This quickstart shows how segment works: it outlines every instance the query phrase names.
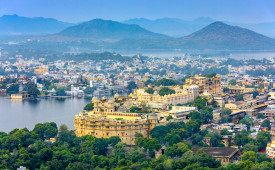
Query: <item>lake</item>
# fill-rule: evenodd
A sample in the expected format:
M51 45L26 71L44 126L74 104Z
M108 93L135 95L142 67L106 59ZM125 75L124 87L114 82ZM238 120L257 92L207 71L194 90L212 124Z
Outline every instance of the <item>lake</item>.
M89 98L85 99L71 98L62 99L52 98L41 99L37 100L33 100L15 101L8 98L4 96L0 96L0 131L8 132L15 128L19 128L20 129L26 127L30 130L34 129L34 125L38 123L49 122L56 122L58 126L61 124L66 124L72 131L74 128L74 115L78 114L86 104L87 104L92 100Z

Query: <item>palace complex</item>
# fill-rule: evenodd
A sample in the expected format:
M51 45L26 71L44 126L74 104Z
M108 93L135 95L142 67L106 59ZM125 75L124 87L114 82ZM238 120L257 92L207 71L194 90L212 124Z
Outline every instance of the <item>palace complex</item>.
M162 86L154 88L154 93L150 94L146 92L146 88L141 88L137 89L127 97L123 97L116 93L113 98L108 99L104 97L100 99L93 97L92 101L94 109L90 111L81 111L77 116L76 114L74 124L75 126L75 132L77 136L92 135L98 138L108 138L112 136L116 136L120 137L122 141L129 145L134 145L135 137L136 133L139 133L146 137L150 137L150 131L155 127L159 125L164 125L171 121L182 121L187 122L189 119L188 115L191 111L198 110L195 107L179 106L176 105L192 102L199 96L200 86L196 84L186 84L188 85L174 86L169 86L169 88L174 90L175 94L164 95L162 96L158 93L162 87ZM221 78L214 78L212 81L218 84L207 84L208 92L215 92L222 91L215 88L221 87L218 83ZM168 121L165 119L169 116L173 116L172 120ZM133 107L139 109L133 111ZM172 106L169 110L168 106ZM210 82L207 77L207 82Z
M185 80L185 84L188 85L198 85L199 87L199 93L202 94L216 94L221 93L221 79L220 75L216 75L215 77L205 77L197 75L195 76Z

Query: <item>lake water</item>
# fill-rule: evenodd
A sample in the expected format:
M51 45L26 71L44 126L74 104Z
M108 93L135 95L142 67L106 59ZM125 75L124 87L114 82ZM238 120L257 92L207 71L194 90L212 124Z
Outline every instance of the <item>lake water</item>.
M71 98L61 99L51 98L35 100L23 101L14 101L4 96L0 96L0 131L8 132L15 128L22 128L26 127L30 130L34 129L34 125L38 123L49 122L56 122L58 126L61 124L66 124L70 129L74 129L74 115L78 114L85 105L91 101L91 99L85 99Z

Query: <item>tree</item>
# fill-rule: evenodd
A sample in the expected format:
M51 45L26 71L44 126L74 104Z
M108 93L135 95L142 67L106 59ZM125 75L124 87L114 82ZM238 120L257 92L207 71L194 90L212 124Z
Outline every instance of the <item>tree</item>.
M56 95L59 96L66 96L66 92L65 92L64 88L62 88L60 87L56 89Z
M19 92L19 85L17 84L14 84L10 85L7 89L7 93L10 94L15 94Z
M165 87L161 88L161 90L159 91L159 95L162 96L172 94L176 93L174 92L176 91L167 87Z
M128 84L127 88L129 91L130 94L133 90L134 89L138 88L137 87L136 83L134 81L130 81Z
M235 96L236 101L243 101L244 100L243 95L244 94L236 93Z
M257 134L257 135L255 143L259 148L260 150L265 149L265 148L267 144L270 140L271 138L271 134L269 132L261 131Z
M154 94L154 89L152 88L148 88L144 91L147 92L149 94Z
M186 129L189 133L193 134L191 133L195 133L199 132L200 128L200 125L198 121L196 120L191 120L187 122L186 125Z
M108 138L108 144L112 145L110 146L114 146L118 143L121 142L121 139L117 136L110 136L112 137Z
M244 153L241 158L242 158L242 161L250 161L255 162L256 160L256 153L252 151L248 151Z
M201 112L201 118L203 122L203 123L207 124L208 123L212 120L213 120L213 109L208 107L205 107Z
M151 130L151 134L152 138L155 138L159 140L157 141L164 142L164 139L167 134L168 133L170 132L169 128L166 126L161 126L163 125L159 126L157 126L153 128L155 129Z
M217 147L221 146L221 145L220 141L221 137L217 132L213 133L209 136L211 137L210 140L210 146L213 147Z
M243 118L245 119L241 119L239 122L239 124L245 124L247 126L247 130L250 130L251 125L252 127L253 121L251 118Z
M254 100L259 94L259 91L255 90L254 92L253 90L253 96Z
M175 80L171 79L168 79L164 78L162 79L161 79L156 82L156 86L162 86L160 85L165 86L171 86L176 85L176 84Z
M261 127L267 127L269 131L271 129L270 122L270 120L266 119L262 122Z
M133 113L137 113L139 109L140 108L136 106L132 106L130 109L130 112Z
M92 111L94 108L94 104L92 103L88 103L84 108L84 110L88 111Z
M63 124L61 124L59 128L59 132L63 132L68 130L68 129L67 125Z
M225 93L229 92L229 88L225 87L224 89L223 87L223 92Z
M193 111L189 113L189 117L191 117L191 120L196 120L196 119L200 120L201 119L201 115L200 112L196 111Z
M56 136L58 132L57 126L56 123L52 122L48 123L50 122L45 122L44 124L40 123L36 124L33 130L37 135L38 133L39 138L43 140L46 139L52 138Z
M256 164L253 168L253 169L258 170L274 170L274 165L272 163L265 161L263 162L262 162L258 164Z
M222 108L221 111L221 116L228 115L230 115L232 113L231 109L227 108Z
M40 91L35 87L31 87L31 88L27 90L27 93L32 96L34 97L38 97L36 96L40 95Z
M248 132L244 130L240 133L238 133L235 135L234 142L237 146L243 146L249 142Z
M182 156L185 152L189 150L187 145L183 143L176 143L178 144L174 144L174 145L167 148L165 152L166 155L172 157L172 158L177 157L178 157Z
M235 79L231 79L229 82L229 85L236 85L237 83Z
M86 87L86 89L84 91L85 94L93 94L93 93L96 89L96 87L88 87L90 86Z
M254 143L248 143L244 145L243 150L246 151L252 151L256 153L257 151L258 153L258 146L254 145Z
M193 101L195 102L191 103L192 105L198 108L198 110L200 110L204 107L205 107L207 103L207 99L205 98L203 98L199 96Z
M264 117L265 116L261 113L258 113L257 116L258 119L263 119Z
M166 121L169 121L170 119L174 119L173 118L170 114L166 119Z

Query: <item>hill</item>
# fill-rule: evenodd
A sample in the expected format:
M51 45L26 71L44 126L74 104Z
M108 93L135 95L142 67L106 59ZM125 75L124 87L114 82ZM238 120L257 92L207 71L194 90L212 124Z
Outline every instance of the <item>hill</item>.
M38 17L32 18L28 17L24 17L16 15L3 15L0 19L0 35L34 35L51 34L59 32L64 29L68 27L73 25L74 24L62 22L55 19L49 18Z
M125 24L117 22L110 20L95 19L75 26L70 27L58 33L58 35L70 37L90 38L93 39L110 39L114 40L129 39L151 39L160 38L164 38L168 37L164 35L151 32L137 25L133 24Z
M247 29L236 26L227 25L222 22L215 22L210 24L202 29L182 38L170 38L163 40L127 40L123 40L115 44L110 45L113 48L136 49L202 49L225 50L275 50L275 40Z
M150 31L165 34L171 36L178 37L185 36L194 32L206 26L214 21L213 19L205 17L201 17L194 20L189 21L175 18L164 18L153 20L151 20L143 18L137 18L124 21L123 23L130 24L136 24Z
M189 48L206 49L204 48L213 49L221 49L242 50L256 50L275 49L275 40L255 32L248 29L242 28L241 27L228 25L222 22L215 22L200 30L178 40L181 41L183 46L187 46Z

